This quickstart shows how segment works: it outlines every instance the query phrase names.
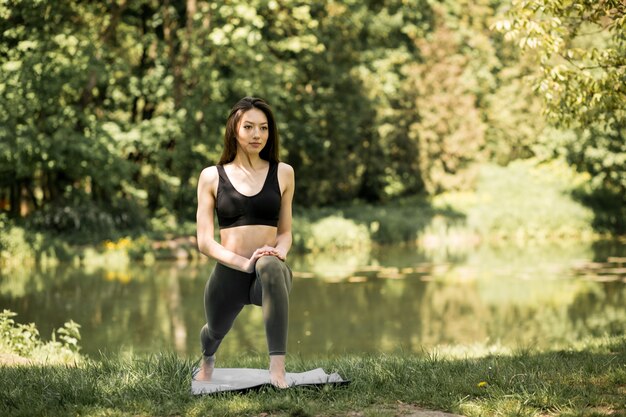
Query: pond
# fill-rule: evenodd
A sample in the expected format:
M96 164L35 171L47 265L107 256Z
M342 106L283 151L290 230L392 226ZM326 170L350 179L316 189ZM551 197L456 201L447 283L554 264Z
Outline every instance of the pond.
M412 247L392 247L378 248L366 253L340 253L294 257L289 260L294 272L294 286L291 294L288 348L291 355L308 358L348 353L393 352L419 352L436 347L440 349L505 347L513 349L534 346L546 348L570 344L590 336L623 334L626 328L626 244L612 242L482 246L470 249L443 248L428 250ZM18 313L16 320L21 323L34 322L45 340L49 340L52 331L71 318L81 325L81 351L89 355L124 352L149 353L172 351L193 358L199 357L199 331L203 324L203 288L214 263L208 261L194 264L159 262L150 266L138 265L110 268L78 268L63 266L45 270L4 271L0 276L0 306ZM219 350L219 356L224 357L267 351L260 307L247 306L242 312Z

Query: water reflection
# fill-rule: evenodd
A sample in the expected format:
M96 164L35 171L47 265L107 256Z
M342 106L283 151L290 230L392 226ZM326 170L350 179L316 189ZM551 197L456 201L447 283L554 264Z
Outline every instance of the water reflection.
M591 335L620 334L626 330L626 273L624 269L626 244L603 244L589 245L506 247L483 247L470 251L439 251L434 254L407 247L384 248L357 255L337 254L301 257L290 260L295 276L290 308L289 353L305 357L343 353L358 353L401 350L414 351L445 345L497 344L511 347L535 345L547 347L557 343L568 343ZM161 263L148 267L139 265L116 269L79 269L65 266L46 270L4 272L0 279L0 306L17 312L19 322L35 322L44 338L70 318L81 324L83 351L89 354L127 350L138 352L174 351L194 357L199 355L198 334L204 319L202 301L204 285L212 267L209 262L193 265ZM260 307L249 306L243 311L219 350L222 357L267 351Z

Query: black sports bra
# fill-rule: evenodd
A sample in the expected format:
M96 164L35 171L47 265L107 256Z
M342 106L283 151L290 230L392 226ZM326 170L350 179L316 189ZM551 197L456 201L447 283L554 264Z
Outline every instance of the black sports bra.
M216 211L220 229L246 225L264 225L277 227L278 223L281 204L281 195L277 173L278 163L270 163L269 170L261 191L254 196L246 196L237 191L230 181L222 165L217 165L219 177L216 200Z

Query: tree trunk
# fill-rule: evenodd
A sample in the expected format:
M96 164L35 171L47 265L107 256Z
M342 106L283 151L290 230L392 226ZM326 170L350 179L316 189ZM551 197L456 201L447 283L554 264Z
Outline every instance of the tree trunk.
M10 194L9 199L10 209L9 214L11 218L17 218L20 216L21 198L21 185L20 181L14 181L10 186Z
M167 46L169 62L174 79L173 84L173 95L175 108L178 109L182 99L182 89L181 85L182 81L182 69L177 58L176 19L171 17L170 10L170 0L164 0L163 5L163 30L164 40Z

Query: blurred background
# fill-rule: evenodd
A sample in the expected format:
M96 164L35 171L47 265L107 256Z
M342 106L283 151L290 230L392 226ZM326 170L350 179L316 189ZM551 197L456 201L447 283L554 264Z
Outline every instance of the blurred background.
M554 345L626 330L626 105L626 17L624 2L397 0L334 1L258 0L148 0L80 1L8 0L0 2L0 305L18 313L18 320L35 322L45 336L71 317L82 325L84 351L131 349L150 351L169 349L196 355L197 334L202 324L202 288L212 265L195 250L196 184L201 169L216 163L221 153L225 121L231 106L245 95L264 97L273 107L281 138L281 159L296 169L294 240L291 263L302 285L294 287L290 343L302 354L406 349L412 351L427 346ZM260 311L246 310L247 316L223 352L265 349ZM346 319L343 328L333 321L338 308Z

